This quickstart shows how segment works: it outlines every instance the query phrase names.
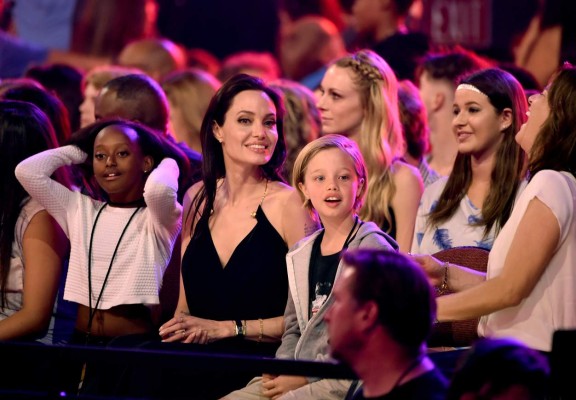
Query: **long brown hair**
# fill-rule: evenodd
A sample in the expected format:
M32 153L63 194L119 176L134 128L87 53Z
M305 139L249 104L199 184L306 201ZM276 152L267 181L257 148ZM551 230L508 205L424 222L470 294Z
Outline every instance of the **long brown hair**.
M15 229L18 218L23 207L28 201L28 194L15 177L14 170L21 161L33 155L46 150L56 148L58 144L52 124L46 115L34 104L20 101L2 100L0 104L0 153L3 157L0 166L0 228L0 308L4 308L6 304L6 286L11 265L12 246L15 239ZM70 187L68 172L61 168L54 175L55 179L66 186Z
M259 78L244 74L238 74L226 81L214 95L209 105L201 127L203 185L193 199L191 207L184 219L184 223L190 223L192 239L198 238L207 228L207 223L213 210L217 189L218 179L226 177L226 172L222 145L215 137L213 131L214 123L222 126L225 121L226 114L231 106L234 99L239 93L249 90L263 91L274 103L276 110L276 126L278 134L278 140L270 161L260 167L263 175L267 180L285 182L280 171L286 158L286 145L283 130L283 124L284 108L281 96L273 89L268 86ZM198 216L198 223L194 223Z
M576 68L570 65L565 65L552 83L548 92L548 101L550 113L534 142L529 159L529 169L531 177L543 169L549 169L559 171L569 171L572 175L576 176L576 98Z
M500 69L493 68L476 72L460 82L472 85L488 96L491 104L499 115L506 108L511 108L513 117L511 125L502 132L504 136L496 155L496 161L491 174L491 183L489 193L482 207L482 220L475 223L480 226L484 225L484 238L488 235L494 227L499 231L509 217L515 200L516 193L524 174L525 154L515 141L515 135L526 118L527 104L526 97L522 87L512 75ZM459 153L456 158L452 172L434 210L429 215L428 223L432 226L436 226L450 219L456 211L471 185L472 178L471 155Z

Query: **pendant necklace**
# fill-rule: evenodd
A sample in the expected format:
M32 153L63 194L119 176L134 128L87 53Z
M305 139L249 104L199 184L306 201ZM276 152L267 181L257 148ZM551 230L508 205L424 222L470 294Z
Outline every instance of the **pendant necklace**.
M259 207L260 208L262 205L264 200L267 195L268 182L269 182L267 178L265 184L265 189L260 202L258 208L250 214L252 218L256 218L256 215Z

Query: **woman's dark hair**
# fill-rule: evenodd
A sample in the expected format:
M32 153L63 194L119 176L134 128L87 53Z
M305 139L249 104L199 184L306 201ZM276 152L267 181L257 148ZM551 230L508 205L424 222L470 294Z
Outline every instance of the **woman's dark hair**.
M9 100L15 100L27 102L34 104L42 110L50 120L57 138L59 144L61 145L67 141L71 134L70 124L68 111L62 101L55 95L31 82L27 83L24 79L9 88L1 95L2 99Z
M15 176L14 170L20 162L35 154L58 146L54 130L47 116L36 106L28 102L2 100L0 104L0 162L0 278L1 308L4 308L6 299L5 292L15 234L16 223L20 214L22 207L26 204L28 195ZM68 183L62 170L55 178L64 185Z
M81 129L72 135L69 143L78 147L88 155L85 163L79 165L80 171L85 187L82 189L96 199L107 200L107 195L99 186L95 180L92 161L94 154L94 142L98 134L104 129L109 126L115 126L122 127L134 130L138 136L138 143L144 156L151 156L154 162L152 169L156 168L165 157L173 158L177 163L180 171L179 184L190 174L190 165L188 159L178 147L163 136L163 134L137 122L118 119L110 119L108 120L100 120ZM179 188L179 192L184 192L188 188Z
M491 174L491 181L490 190L482 206L482 219L477 222L477 226L484 226L484 237L488 236L494 226L497 233L509 217L514 203L518 187L524 175L525 165L525 154L515 141L515 135L526 118L527 103L523 88L511 74L500 69L492 68L477 72L464 78L460 83L473 85L488 97L491 105L495 108L497 114L501 114L505 108L512 109L512 124L502 132L504 136L500 146L497 151L495 164ZM451 218L458 208L461 201L467 192L472 180L471 155L459 153L456 157L452 171L435 209L429 213L429 222L430 226L436 226Z
M275 149L269 162L261 167L262 174L266 179L283 182L282 173L282 167L286 157L286 145L283 132L283 122L284 110L281 96L273 89L265 85L261 79L245 74L238 74L227 80L213 96L203 120L200 133L201 137L203 160L202 164L203 180L203 185L193 200L190 210L194 209L193 216L200 215L200 219L194 231L193 237L199 236L202 228L197 229L208 224L199 223L207 221L213 208L216 192L217 180L226 176L222 146L220 142L215 138L213 130L215 123L221 126L225 123L226 114L231 106L234 99L241 92L251 90L264 92L274 103L276 110L276 125L278 138ZM190 211L184 220L187 221L190 214ZM192 218L191 225L196 218Z
M414 84L408 80L399 81L398 94L400 118L403 128L405 141L407 148L407 153L419 162L429 150L429 129L427 115L425 107L418 90Z
M71 131L76 131L80 126L80 114L79 107L83 100L83 93L82 86L83 72L77 68L67 64L61 63L55 63L46 65L37 65L30 68L25 72L25 76L38 82L49 91L53 93L62 101L68 112Z
M529 156L529 168L531 178L538 172L544 169L549 169L559 171L568 171L576 177L576 68L570 65L565 65L552 82L548 91L548 101L550 113L543 125L540 132L536 138Z

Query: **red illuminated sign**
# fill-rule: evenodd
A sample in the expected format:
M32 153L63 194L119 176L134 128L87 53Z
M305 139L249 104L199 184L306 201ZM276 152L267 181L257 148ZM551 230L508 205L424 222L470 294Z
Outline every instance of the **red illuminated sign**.
M491 27L492 13L491 0L429 0L425 2L424 21L424 28L433 43L447 45L459 44L469 47L485 47L491 44Z

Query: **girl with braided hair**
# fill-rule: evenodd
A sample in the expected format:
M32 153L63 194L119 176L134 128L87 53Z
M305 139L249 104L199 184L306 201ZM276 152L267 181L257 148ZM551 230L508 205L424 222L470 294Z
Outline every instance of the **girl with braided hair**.
M416 214L423 189L423 185L417 169L400 160L405 148L399 116L398 99L398 82L391 68L380 56L369 50L361 50L353 54L345 56L335 61L328 69L317 92L317 105L322 115L322 134L342 134L354 140L358 145L364 157L368 171L368 191L365 203L359 213L363 220L373 221L397 240L401 251L409 251L411 245Z

